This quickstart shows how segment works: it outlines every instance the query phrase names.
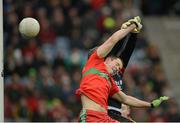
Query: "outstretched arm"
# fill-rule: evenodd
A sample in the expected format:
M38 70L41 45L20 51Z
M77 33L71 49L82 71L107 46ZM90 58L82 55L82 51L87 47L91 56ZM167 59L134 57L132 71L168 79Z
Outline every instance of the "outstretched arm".
M97 52L98 56L101 57L106 57L115 45L116 43L122 39L129 33L136 28L136 25L135 24L131 24L130 26L125 29L118 30L117 32L116 32L107 40L100 46L98 47Z
M121 91L119 91L119 92L113 95L112 97L115 99L116 99L121 102L130 106L140 108L147 108L154 107L158 107L161 103L162 102L165 100L168 100L168 97L164 96L159 98L160 99L153 100L152 102L148 102L140 100L134 97L126 95L126 94Z
M140 100L131 96L126 95L126 94L121 91L119 91L119 92L113 95L113 99L114 98L123 103L133 107L142 108L147 108L151 107L151 103Z

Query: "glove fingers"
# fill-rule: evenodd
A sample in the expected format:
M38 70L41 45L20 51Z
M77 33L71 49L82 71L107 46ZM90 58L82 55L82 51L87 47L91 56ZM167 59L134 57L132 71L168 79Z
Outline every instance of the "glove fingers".
M169 99L169 97L165 96L164 96L160 97L160 98L153 101L152 103L154 107L158 107L161 103L162 102Z
M129 22L124 23L128 26L130 26L132 24Z
M127 25L123 24L121 28L122 29L126 29L127 27Z
M131 32L135 33L139 33L142 28L141 20L139 16L138 16L134 17L134 18L129 20L128 22L132 23L130 24L135 23L137 27Z
M135 20L137 20L137 22L141 23L141 18L138 16L134 17Z
M132 24L129 22L127 22L123 24L121 28L121 29L125 29L130 25Z
M139 16L134 17L133 19L131 19L126 22L122 24L121 29L125 29L132 24L136 24L136 28L131 32L134 33L139 33L142 28L141 19Z
M168 100L170 98L166 96L162 96L161 98L160 96L160 100L165 101L163 100Z

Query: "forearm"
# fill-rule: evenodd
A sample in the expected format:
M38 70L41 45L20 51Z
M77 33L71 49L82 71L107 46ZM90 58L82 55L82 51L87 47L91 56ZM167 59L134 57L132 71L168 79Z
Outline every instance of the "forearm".
M151 103L144 101L138 99L131 96L128 96L127 94L125 101L126 102L122 102L130 106L140 108L150 108L151 107Z
M150 103L145 101L140 100L131 96L126 96L126 98L124 102L126 104L130 106L136 107L139 108L150 108L150 107L154 108L160 106L160 104L164 101L168 100L170 98L166 96L162 96L159 98L154 100Z
M118 41L122 41L120 40L122 39L136 27L135 23L134 25L133 23L132 25L125 29L122 29L115 32L109 39L105 41L103 45L100 46L97 50L98 56L103 57L107 56L112 49Z
M111 43L115 44L122 39L136 27L136 26L137 25L133 24L126 29L122 29L114 33L110 38L110 42L113 42Z
M142 108L150 108L151 107L151 103L144 101L138 99L131 96L126 95L126 94L121 91L113 95L113 98L125 104L133 107Z
M110 56L113 55L119 57L118 54L122 49L123 46L128 37L128 35L131 33L127 34L123 39L120 40L122 41L118 41L112 49L108 55Z

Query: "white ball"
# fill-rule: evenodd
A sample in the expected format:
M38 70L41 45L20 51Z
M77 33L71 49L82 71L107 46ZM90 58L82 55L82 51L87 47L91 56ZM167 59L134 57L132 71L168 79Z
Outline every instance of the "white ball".
M40 30L40 26L38 21L36 19L29 17L25 18L19 23L19 30L22 36L30 38L32 38L36 36L38 35L36 34L38 34Z

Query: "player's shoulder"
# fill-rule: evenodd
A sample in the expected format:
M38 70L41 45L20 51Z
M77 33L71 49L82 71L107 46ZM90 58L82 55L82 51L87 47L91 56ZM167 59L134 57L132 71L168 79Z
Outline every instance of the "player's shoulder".
M96 54L97 54L97 50L98 46L95 47L89 50L88 55L88 59L92 56Z

